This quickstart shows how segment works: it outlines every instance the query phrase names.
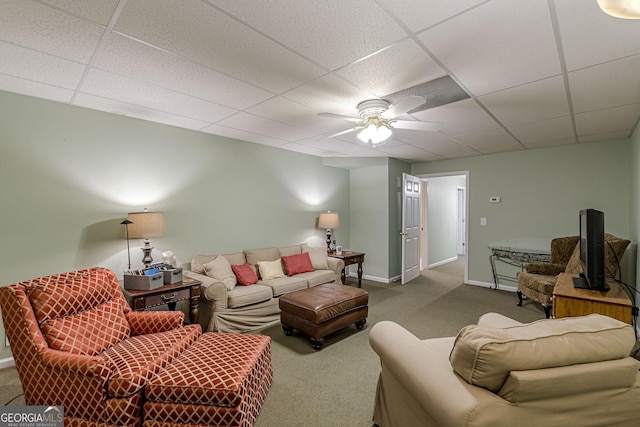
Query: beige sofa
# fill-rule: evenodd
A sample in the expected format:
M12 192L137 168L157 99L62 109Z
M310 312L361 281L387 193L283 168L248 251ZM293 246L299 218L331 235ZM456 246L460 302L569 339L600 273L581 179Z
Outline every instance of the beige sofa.
M205 331L234 332L245 332L277 324L280 318L280 310L278 304L278 297L286 293L326 283L334 283L341 284L341 275L345 263L340 259L328 257L324 247L313 247L303 244L284 247L274 247L255 249L246 249L241 252L219 255L197 255L191 259L191 270L184 270L183 275L202 281L199 305L199 320ZM314 270L289 276L282 262L284 277L266 278L260 275L260 264L273 267L273 262L294 255L301 255L308 253ZM249 286L238 284L230 265L237 266L247 263L259 278L258 282Z
M598 314L574 318L550 319L524 324L494 313L482 315L477 325L466 326L456 337L421 340L397 324L387 321L376 323L370 333L370 344L380 358L382 367L377 388L373 420L379 427L408 426L590 426L637 426L640 419L640 361L628 356L636 341L632 326Z

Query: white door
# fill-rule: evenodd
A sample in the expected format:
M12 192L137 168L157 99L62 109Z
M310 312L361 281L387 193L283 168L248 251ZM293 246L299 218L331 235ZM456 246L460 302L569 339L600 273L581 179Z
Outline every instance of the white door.
M401 283L404 284L418 277L420 273L419 260L420 236L420 178L403 173L403 192L402 229L401 233L402 237L402 268Z

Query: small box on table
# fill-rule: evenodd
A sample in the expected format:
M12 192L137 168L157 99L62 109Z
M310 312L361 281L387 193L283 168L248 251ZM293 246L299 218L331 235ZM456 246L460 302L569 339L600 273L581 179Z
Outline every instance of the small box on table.
M150 290L158 288L164 285L164 276L162 272L158 272L158 273L150 275L136 275L124 274L124 288L130 290Z

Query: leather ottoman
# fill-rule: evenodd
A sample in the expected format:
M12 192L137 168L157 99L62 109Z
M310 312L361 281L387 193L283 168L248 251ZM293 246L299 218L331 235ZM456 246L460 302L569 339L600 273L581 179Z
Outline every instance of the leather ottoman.
M268 391L273 381L271 358L270 337L261 335L220 333L212 332L201 335L195 343L168 366L153 377L145 387L144 426L212 426L234 426L249 427L254 425Z
M320 350L327 335L344 328L353 322L359 330L366 326L366 320L368 313L368 294L365 290L344 285L326 284L317 286L296 291L282 295L279 300L279 306L281 310L281 322L285 335L291 335L295 329L309 336L314 349Z

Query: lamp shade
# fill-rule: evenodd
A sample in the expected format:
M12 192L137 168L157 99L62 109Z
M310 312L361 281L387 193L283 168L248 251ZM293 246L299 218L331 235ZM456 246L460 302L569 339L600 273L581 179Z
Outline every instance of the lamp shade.
M338 228L340 224L339 219L339 214L335 212L328 212L326 213L322 213L319 215L318 228L331 229Z
M129 213L127 219L131 222L128 227L129 238L137 239L139 238L146 239L166 236L166 227L164 217L162 212L144 212Z

